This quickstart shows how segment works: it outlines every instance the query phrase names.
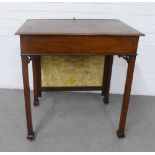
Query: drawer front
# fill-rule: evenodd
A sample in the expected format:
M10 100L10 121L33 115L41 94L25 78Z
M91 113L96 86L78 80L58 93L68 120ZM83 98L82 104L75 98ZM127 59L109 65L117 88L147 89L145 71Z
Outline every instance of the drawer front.
M136 54L137 47L138 43L138 37L112 36L46 36L32 35L34 36L28 35L23 35L25 36L21 36L21 54L26 54L33 55L33 54L37 55L63 54L71 54L76 55L81 54L85 55L86 54Z

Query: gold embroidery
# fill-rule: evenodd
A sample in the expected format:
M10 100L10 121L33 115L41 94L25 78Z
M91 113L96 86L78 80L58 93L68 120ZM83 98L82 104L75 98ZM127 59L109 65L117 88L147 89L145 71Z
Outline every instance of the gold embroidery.
M102 84L103 73L104 61L104 56L97 56L92 55L90 56L42 56L41 60L42 74L42 86L44 87L48 87L52 86L56 87L75 86L101 86Z

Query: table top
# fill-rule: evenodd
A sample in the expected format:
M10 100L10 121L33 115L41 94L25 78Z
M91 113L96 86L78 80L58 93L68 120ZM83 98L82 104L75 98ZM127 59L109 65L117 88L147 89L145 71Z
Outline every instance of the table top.
M19 29L15 34L18 35L99 35L118 36L144 36L144 34L128 25L119 20L115 19L28 19Z

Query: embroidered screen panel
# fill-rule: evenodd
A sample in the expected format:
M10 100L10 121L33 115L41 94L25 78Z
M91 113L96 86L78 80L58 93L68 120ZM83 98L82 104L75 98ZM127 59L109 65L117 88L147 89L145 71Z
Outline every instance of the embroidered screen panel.
M103 73L104 67L104 56L95 55L81 56L83 55L77 56L70 56L66 55L68 56L42 56L41 59L41 66L42 86L45 87L61 87L80 86L102 86Z

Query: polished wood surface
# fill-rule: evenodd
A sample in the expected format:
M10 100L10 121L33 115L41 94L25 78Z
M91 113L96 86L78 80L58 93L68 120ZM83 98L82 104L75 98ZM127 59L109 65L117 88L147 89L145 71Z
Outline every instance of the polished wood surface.
M16 33L18 35L101 35L120 36L140 36L144 35L144 34L119 20L115 19L80 19L76 20L66 19L28 19L23 25Z
M69 86L71 87L42 87L42 91L91 91L98 90L102 90L102 86L75 86L77 87L73 86Z
M81 36L82 35L76 36L59 36L61 35L55 36L51 35L47 36L45 35L41 36L27 35L22 35L21 38L21 54L24 55L47 55L54 54L58 55L63 54L78 55L78 54L82 55L91 54L109 54L113 55L118 53L119 50L119 54L130 54L128 55L136 54L136 50L135 49L137 48L138 42L139 37L135 36L134 37L118 36Z
M37 56L37 77L38 91L38 97L41 97L42 95L41 88L42 90L41 85L42 85L41 82L41 56Z
M33 87L34 93L34 100L33 104L36 106L39 105L39 99L38 101L39 92L38 89L39 91L38 85L39 87L37 78L39 78L38 75L38 69L37 71L38 67L38 62L37 64L38 59L36 58L39 56L34 56L32 57L33 61L32 59L33 74L33 85L34 89Z
M136 56L131 56L128 63L128 67L127 72L126 79L124 92L122 105L120 119L119 127L118 128L117 135L121 138L125 137L125 133L124 132L126 121L128 109L130 97L130 95L132 84L134 70L136 58Z
M22 65L23 82L24 91L25 105L26 116L27 126L27 138L30 139L34 139L34 135L32 121L31 105L30 96L30 89L29 85L28 66L27 58L25 57L21 57Z
M104 96L103 100L105 104L108 104L109 102L109 93L110 89L111 77L112 72L113 60L113 55L109 56L105 56L105 67L103 81L103 91L105 91L101 94L105 94L102 96Z
M102 94L104 97L104 102L107 103L109 102L109 96L111 76L112 72L113 56L116 55L124 59L128 64L128 68L127 72L122 105L119 127L118 126L117 136L121 138L125 136L125 127L128 109L133 76L139 38L141 36L145 35L124 23L119 20L110 19L100 20L41 20L35 19L33 20L27 20L23 25L16 33L16 35L20 35L21 52L22 62L23 80L24 88L25 104L27 123L28 139L34 139L34 134L32 124L31 108L30 103L30 92L29 88L28 67L28 63L32 60L33 67L34 87L34 104L36 100L39 103L38 97L41 96L41 91L45 90L47 91L72 90L102 90ZM60 55L105 55L105 61L103 81L103 87L66 87L57 88L53 87L49 88L41 86L41 74L40 57L43 55L55 55Z

